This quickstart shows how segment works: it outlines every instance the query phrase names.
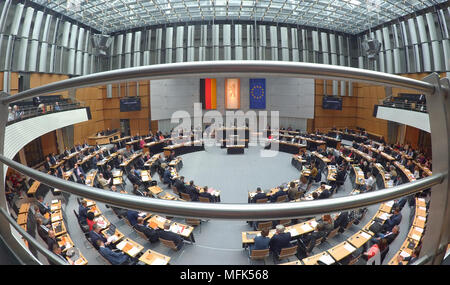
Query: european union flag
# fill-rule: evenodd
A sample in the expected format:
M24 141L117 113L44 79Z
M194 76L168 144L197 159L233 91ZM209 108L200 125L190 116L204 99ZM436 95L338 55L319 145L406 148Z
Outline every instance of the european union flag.
M249 91L250 97L250 109L266 109L266 80L264 79L250 79L250 85L249 83L250 93Z

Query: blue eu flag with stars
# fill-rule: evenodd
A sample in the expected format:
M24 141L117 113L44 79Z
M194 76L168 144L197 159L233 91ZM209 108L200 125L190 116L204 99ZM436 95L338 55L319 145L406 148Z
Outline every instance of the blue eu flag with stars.
M249 90L250 98L250 109L266 109L266 79L250 79L250 85L249 83L250 92Z

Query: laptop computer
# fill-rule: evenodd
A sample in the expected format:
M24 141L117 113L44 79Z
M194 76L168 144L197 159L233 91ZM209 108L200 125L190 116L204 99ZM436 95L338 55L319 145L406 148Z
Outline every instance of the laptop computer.
M109 227L106 232L106 233L111 236L115 234L116 228L116 226L112 224L111 223Z

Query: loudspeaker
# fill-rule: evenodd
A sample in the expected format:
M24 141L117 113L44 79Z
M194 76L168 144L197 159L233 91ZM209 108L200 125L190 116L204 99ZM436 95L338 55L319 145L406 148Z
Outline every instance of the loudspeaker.
M374 117L376 118L377 117L378 105L374 105L373 116Z
M112 42L112 38L108 35L100 34L92 34L91 38L92 46L96 54L96 55L103 56L107 56L108 54L108 50Z
M90 107L86 107L87 117L88 115L88 120L91 120L92 118Z

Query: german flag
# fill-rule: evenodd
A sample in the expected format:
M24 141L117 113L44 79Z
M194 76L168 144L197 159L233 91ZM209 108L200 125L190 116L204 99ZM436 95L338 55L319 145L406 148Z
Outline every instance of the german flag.
M200 100L202 104L202 108L206 110L215 109L217 108L216 84L216 79L213 79L207 78L205 79L200 79Z

